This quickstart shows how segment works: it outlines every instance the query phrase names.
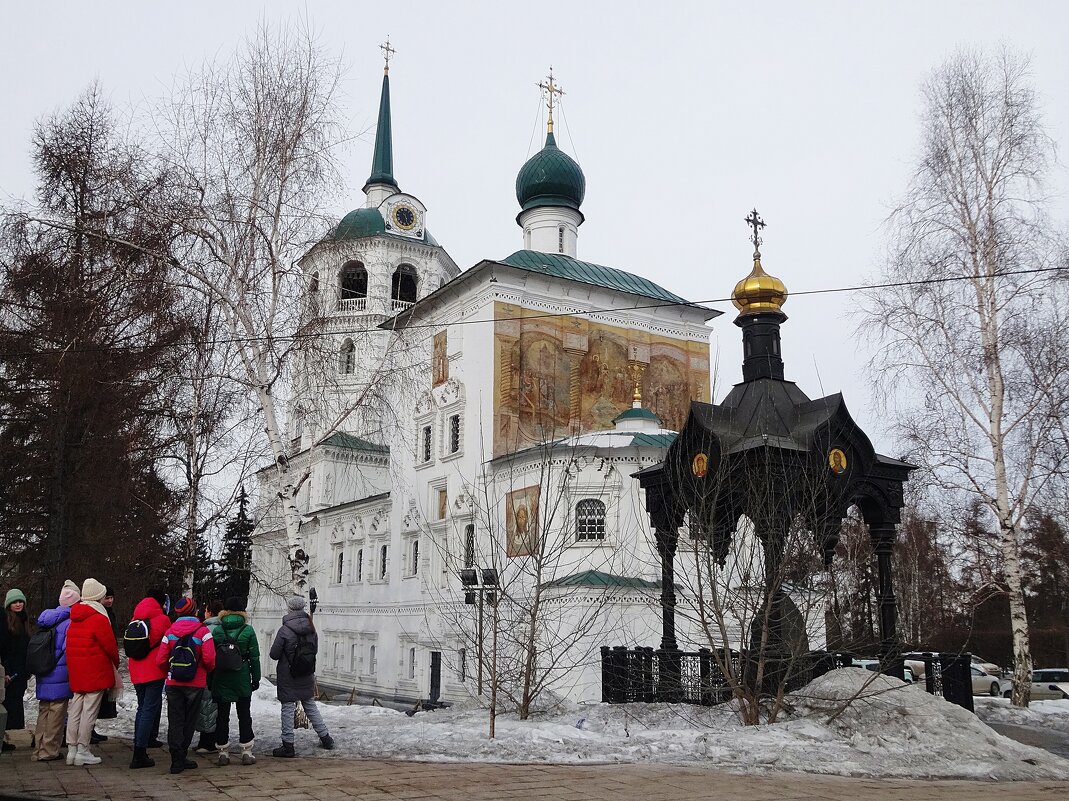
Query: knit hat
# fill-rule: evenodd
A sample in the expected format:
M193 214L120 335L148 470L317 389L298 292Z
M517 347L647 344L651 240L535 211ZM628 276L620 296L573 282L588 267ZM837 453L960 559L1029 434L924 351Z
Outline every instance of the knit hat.
M26 602L26 597L20 589L12 588L7 592L4 603L4 607L6 608L19 601Z
M80 594L82 602L88 602L99 601L105 597L105 586L94 578L86 578L83 583Z
M225 608L227 611L238 612L243 612L247 611L247 599L239 596L229 596L225 602Z
M287 602L287 606L289 610L295 612L304 610L306 606L306 598L299 596L293 596Z
M194 615L197 608L196 603L192 597L183 597L176 602L174 606L174 611L178 617Z
M114 593L112 589L109 585L105 585L105 593L104 597L114 597Z
M68 578L64 583L59 595L59 602L62 607L70 607L79 602L80 598L80 593L76 584Z

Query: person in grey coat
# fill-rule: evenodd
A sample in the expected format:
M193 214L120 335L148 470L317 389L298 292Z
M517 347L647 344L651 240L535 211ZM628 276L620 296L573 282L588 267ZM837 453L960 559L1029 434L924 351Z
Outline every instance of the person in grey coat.
M296 756L294 722L296 703L300 702L315 732L320 738L321 748L334 749L334 742L314 700L315 688L314 672L306 676L293 677L290 670L290 661L300 639L311 641L318 652L318 637L310 616L305 610L306 600L298 596L288 599L287 606L289 611L284 617L269 652L270 658L277 661L276 682L277 697L281 704L281 746L271 751L274 757L292 758Z

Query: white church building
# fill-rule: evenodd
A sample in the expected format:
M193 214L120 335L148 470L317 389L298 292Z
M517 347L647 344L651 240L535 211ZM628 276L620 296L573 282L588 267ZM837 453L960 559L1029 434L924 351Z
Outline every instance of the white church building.
M538 643L537 686L577 700L601 700L599 649L601 645L656 645L660 636L660 569L640 488L632 473L659 462L687 417L691 400L710 401L709 320L720 312L685 300L639 275L577 258L586 180L578 164L558 147L553 136L553 80L545 146L521 167L516 180L519 234L517 252L460 270L427 227L431 213L415 195L402 191L394 177L388 67L383 82L371 175L363 189L367 202L344 217L302 260L310 311L323 318L327 359L307 360L295 383L288 424L292 437L291 464L308 471L299 497L320 641L317 675L322 688L395 702L458 700L486 690L492 674L514 682L524 644ZM273 470L260 473L261 524L254 541L254 563L260 576L288 576L285 531L269 508ZM285 597L262 588L250 601L268 676L274 669L266 655ZM681 647L709 646L682 617L679 634Z

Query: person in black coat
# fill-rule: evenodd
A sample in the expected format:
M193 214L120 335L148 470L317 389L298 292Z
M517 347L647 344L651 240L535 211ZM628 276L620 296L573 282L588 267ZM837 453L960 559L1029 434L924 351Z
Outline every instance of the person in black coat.
M0 617L0 660L3 664L6 672L6 695L3 704L8 714L7 732L25 728L24 705L24 697L29 677L26 673L25 665L30 635L29 619L26 609L26 597L21 590L13 588L5 595L4 612ZM2 746L5 751L15 749L14 744L5 739Z
M296 596L287 601L288 611L270 649L270 658L277 661L276 682L277 697L281 704L281 746L272 751L272 756L288 758L296 756L295 747L294 716L296 709L296 703L300 702L315 732L320 737L321 747L332 750L334 742L314 700L315 688L315 672L302 676L293 676L290 669L290 663L299 641L306 640L318 651L318 636L309 614L304 611L306 604L304 597Z

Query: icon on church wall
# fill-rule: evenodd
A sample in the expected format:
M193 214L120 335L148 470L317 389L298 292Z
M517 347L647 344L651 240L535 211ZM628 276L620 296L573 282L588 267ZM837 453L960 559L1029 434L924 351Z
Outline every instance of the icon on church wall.
M699 478L703 478L708 474L709 458L704 452L700 452L694 456L692 462L692 471L695 476Z
M828 462L831 471L837 475L844 473L847 468L847 458L843 450L834 447L829 453Z
M433 338L432 377L432 386L436 387L448 381L447 331L443 330L435 334Z
M506 496L506 557L511 558L533 555L537 550L539 516L540 484L509 492Z

